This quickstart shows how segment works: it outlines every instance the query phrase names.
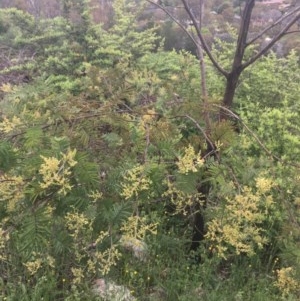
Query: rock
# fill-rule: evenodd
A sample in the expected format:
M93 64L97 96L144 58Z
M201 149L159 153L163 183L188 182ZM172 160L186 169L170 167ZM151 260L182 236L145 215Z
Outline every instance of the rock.
M146 243L140 240L133 237L123 236L120 241L121 246L132 253L134 257L142 261L146 261L148 256L148 249Z
M131 294L129 290L129 289L124 286L118 285L116 284L112 281L106 281L105 279L101 278L100 279L96 279L93 288L93 292L97 295L104 299L102 300L109 301L136 301L136 300Z

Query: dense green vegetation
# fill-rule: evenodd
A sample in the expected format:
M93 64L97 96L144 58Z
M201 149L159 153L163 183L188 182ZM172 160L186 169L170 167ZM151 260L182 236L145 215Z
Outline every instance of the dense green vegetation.
M207 96L203 98L198 58L187 51L164 51L164 41L155 22L142 28L140 23L145 7L132 1L113 0L113 20L104 26L94 21L87 1L63 1L63 15L52 18L39 18L15 8L0 9L0 42L2 54L8 61L1 60L0 188L0 300L137 300L263 300L300 300L300 175L299 171L300 139L300 87L299 56L293 49L283 58L269 51L241 74L236 90L233 107L227 109L231 119L220 120L219 116L226 82L205 55ZM216 39L212 45L212 52L222 66L229 68L235 49L236 28L228 26L229 41ZM190 250L195 229L195 218L200 211L205 221L205 232L198 248ZM110 292L99 292L106 287ZM213 149L208 153L210 143Z

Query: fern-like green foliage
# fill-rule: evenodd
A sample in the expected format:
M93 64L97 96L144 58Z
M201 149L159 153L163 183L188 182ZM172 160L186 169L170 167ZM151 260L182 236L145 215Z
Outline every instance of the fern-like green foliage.
M85 188L96 188L99 181L99 176L98 167L96 163L91 162L88 158L87 154L82 153L82 154L79 153L76 157L77 162L78 162L76 166L74 171L75 175L75 177L78 181L78 182L83 184Z
M18 232L17 247L18 253L22 256L24 261L28 261L33 253L44 253L46 249L50 248L49 244L51 236L51 219L47 213L47 210L44 208L39 208L30 215L25 216L22 222L22 228Z
M17 155L12 146L10 143L3 141L0 144L0 169L4 172L8 171L9 169L13 168L16 163L17 157Z
M129 203L112 203L108 201L107 201L103 207L103 211L100 211L99 216L99 221L102 220L116 229L119 229L120 225L131 215L131 204Z
M32 150L36 150L40 148L43 142L42 137L43 139L43 132L41 128L29 128L24 135L24 139L25 139L24 145L25 149L29 151Z

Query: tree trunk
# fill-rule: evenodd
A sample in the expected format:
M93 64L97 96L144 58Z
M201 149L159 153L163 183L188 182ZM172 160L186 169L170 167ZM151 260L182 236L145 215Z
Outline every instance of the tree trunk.
M232 72L226 77L226 86L223 98L222 105L227 108L230 109L232 108L234 98L238 82L241 72L236 70ZM228 112L224 111L226 110L221 109L220 112L220 121L228 119Z

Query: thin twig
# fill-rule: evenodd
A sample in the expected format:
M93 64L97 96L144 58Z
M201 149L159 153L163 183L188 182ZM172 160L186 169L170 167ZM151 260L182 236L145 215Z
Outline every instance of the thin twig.
M243 126L252 136L257 142L264 151L271 157L277 161L283 163L288 164L295 167L299 168L300 166L300 165L296 164L293 164L285 161L280 158L272 153L261 141L257 135L248 127L246 123L242 121L240 117L229 109L223 106L212 104L212 105L221 109L229 113L229 116L233 117L239 121Z
M181 0L184 6L186 11L190 18L196 31L198 37L201 43L201 45L203 49L208 56L214 66L220 73L226 77L228 76L228 72L220 66L220 65L214 57L207 44L201 32L197 23L197 21L191 9L186 0Z
M201 132L205 138L205 139L209 144L210 145L212 150L213 150L213 152L215 151L215 147L213 143L209 138L204 130L205 129L202 129L198 122L195 119L188 115L185 115L185 117L192 121Z
M148 150L150 143L150 133L149 126L146 122L145 126L145 130L146 138L145 136L146 140L146 144L144 152L144 162L146 162L148 157Z
M241 66L242 71L243 70L253 63L265 54L273 47L275 43L283 37L288 31L300 18L300 10L293 19L274 37L272 39L265 47Z
M296 8L290 12L285 14L273 23L264 29L257 35L249 41L247 42L245 47L246 47L252 44L258 39L261 37L267 32L274 27L279 24L284 20L297 12L300 8Z
M195 45L197 48L199 44L194 37L186 28L180 21L176 19L174 15L167 10L166 7L163 6L151 0L145 0L148 2L154 5L163 11L179 26L189 37Z

